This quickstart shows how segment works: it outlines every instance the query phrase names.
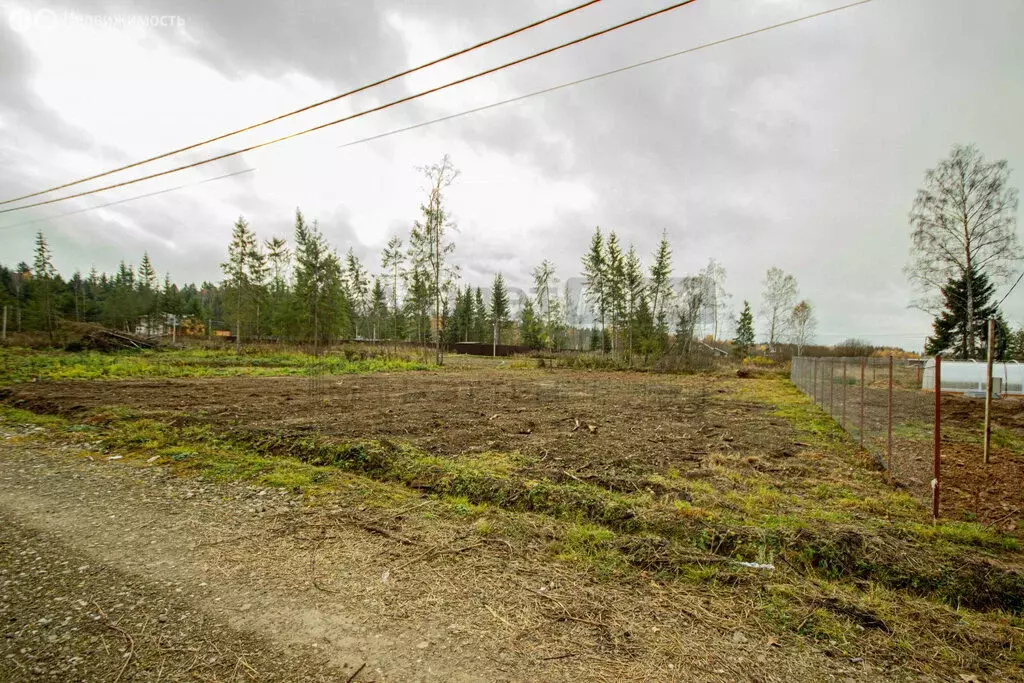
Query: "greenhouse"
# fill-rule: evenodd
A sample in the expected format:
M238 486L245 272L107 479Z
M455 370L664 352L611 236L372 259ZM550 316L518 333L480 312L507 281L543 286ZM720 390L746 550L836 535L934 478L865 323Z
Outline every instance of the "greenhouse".
M975 394L984 394L986 387L985 383L986 363L982 361L944 360L941 365L941 391ZM1006 363L993 363L993 395L1024 395L1024 364L1015 361ZM934 389L934 359L929 359L922 374L922 388L930 391Z

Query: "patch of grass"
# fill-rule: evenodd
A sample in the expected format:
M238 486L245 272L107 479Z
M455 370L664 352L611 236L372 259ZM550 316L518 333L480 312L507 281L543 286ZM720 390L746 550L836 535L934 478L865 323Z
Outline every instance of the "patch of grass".
M817 447L832 448L848 439L846 434L835 420L822 411L804 394L785 378L764 378L756 381L735 381L728 383L729 392L721 397L725 400L734 399L761 403L771 407L770 414L787 420L801 436Z
M569 526L563 538L555 542L554 547L556 559L585 567L592 570L600 577L609 577L624 571L626 564L622 555L617 550L614 543L616 537L614 532L603 527L589 524L574 524Z
M15 424L31 425L49 427L63 426L67 424L66 420L58 416L34 413L29 411L15 408L0 404L0 420Z
M989 527L977 523L952 521L948 521L932 525L918 524L900 524L899 529L919 539L930 542L941 541L964 546L971 546L1000 551L1019 552L1021 548L1020 541L1013 537L1002 534Z
M238 355L228 351L203 349L124 351L114 353L47 351L0 347L0 385L34 380L82 380L180 377L300 375L323 374L330 375L428 369L432 366L409 359L346 353L343 347L330 351L318 358L296 351L261 352Z

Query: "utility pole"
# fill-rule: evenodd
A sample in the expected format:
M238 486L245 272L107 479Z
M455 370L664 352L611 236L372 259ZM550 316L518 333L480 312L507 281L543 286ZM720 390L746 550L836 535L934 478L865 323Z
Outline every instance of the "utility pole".
M4 304L3 308L2 329L2 334L0 334L0 339L6 340L7 321L8 311L8 306Z
M994 344L995 331L996 327L994 318L990 318L988 321L986 380L985 412L984 421L984 437L983 460L986 465L990 462L991 420L992 382L993 366Z
M496 351L498 332L498 323L497 316L495 316L494 323L493 335L492 352L492 357L496 357Z

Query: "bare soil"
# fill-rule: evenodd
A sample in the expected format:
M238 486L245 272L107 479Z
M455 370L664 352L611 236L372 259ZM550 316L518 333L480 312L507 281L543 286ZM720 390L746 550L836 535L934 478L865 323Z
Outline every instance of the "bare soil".
M941 397L942 444L940 451L941 473L940 514L946 518L973 519L1013 532L1024 517L1024 402L1020 397L1005 397L992 402L992 424L994 430L1005 430L1015 445L1011 447L994 442L988 465L983 460L983 436L984 400L948 393ZM930 506L934 456L932 430L935 415L934 394L919 389L921 380L915 369L899 368L892 394L893 432L891 462L893 481L906 487L918 498ZM861 389L854 368L850 372L850 385L840 383L818 387L815 402L829 413L884 466L889 465L888 442L888 411L889 393L883 369Z
M535 475L558 482L576 477L614 490L634 491L637 477L674 468L682 472L699 469L709 453L725 451L781 457L795 454L793 431L784 419L769 415L770 405L714 400L723 391L711 377L666 378L632 373L574 373L563 371L476 371L358 375L324 378L316 385L304 378L239 378L153 381L33 383L16 386L8 397L9 404L70 416L108 406L127 406L145 413L178 412L219 427L291 438L310 435L333 440L390 438L408 442L436 455L455 457L488 451L519 452L536 462Z
M299 496L237 484L213 484L171 475L166 469L89 455L88 439L69 434L64 442L32 440L31 428L0 424L0 680L220 681L558 681L681 680L822 681L905 680L905 672L869 661L835 656L795 638L764 634L743 598L721 589L650 582L598 583L582 572L547 560L543 548L525 544L467 542L467 525L410 515L409 509L363 512L352 508L310 507Z

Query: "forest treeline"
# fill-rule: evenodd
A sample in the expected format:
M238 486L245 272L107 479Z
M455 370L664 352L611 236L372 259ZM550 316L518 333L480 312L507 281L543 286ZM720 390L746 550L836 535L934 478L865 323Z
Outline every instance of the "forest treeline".
M726 327L728 294L724 287L726 272L713 258L700 273L679 278L673 275L671 247L665 233L646 268L633 245L622 246L616 233L596 229L581 262L583 299L558 277L553 264L545 259L531 271L531 291L513 302L503 274L497 272L487 288L460 283L451 236L454 227L445 202L445 190L458 175L447 156L423 170L429 190L407 238L390 238L373 273L350 248L342 255L327 242L317 223L295 210L293 239L260 239L243 216L235 221L218 282L178 285L168 273L161 279L148 252L135 267L123 262L114 273L92 271L65 277L56 271L45 235L37 234L34 262L0 267L2 301L11 311L10 329L44 331L54 335L60 320L95 322L115 329L153 334L211 335L218 330L228 330L240 345L242 340L284 339L297 341L346 339L401 340L435 344L440 362L440 348L462 341L518 345L538 349L603 350L630 357L640 353L648 357L672 350L688 355L702 338L720 339ZM775 267L766 274L763 308L768 346L787 342L803 346L813 337L814 316L808 301L796 302L796 280ZM745 301L734 345L744 355L754 344L754 317Z
M455 227L445 201L445 191L459 175L447 155L423 170L427 193L408 235L391 237L372 271L350 248L342 255L326 239L318 225L296 208L292 239L260 239L243 216L235 220L218 281L178 285L168 273L162 279L147 252L136 267L122 261L115 272L76 272L68 278L57 272L44 234L38 232L33 262L0 267L0 305L7 306L9 331L46 331L54 341L60 320L100 323L114 329L152 334L169 333L198 336L227 332L237 340L330 341L340 339L401 340L433 345L440 363L443 348L465 341L549 349L601 350L627 358L716 351L709 345L731 335L724 347L742 358L758 346L770 355L829 352L813 345L817 321L811 301L799 297L796 277L774 266L766 270L756 316L761 335L755 335L755 312L745 300L735 318L730 311L725 269L712 258L700 272L679 277L673 273L672 248L664 231L646 266L632 244L623 244L616 233L596 228L579 264L583 292L573 292L547 259L532 269L530 290L514 302L501 272L485 288L461 282L452 237ZM1011 219L1016 210L1016 191L1008 186L1006 162L987 163L974 147L955 147L950 157L928 173L911 217L914 260L908 268L921 292L934 301L925 307L935 313L934 334L926 341L926 351L968 358L984 357L987 318L997 321L996 358L1024 359L1024 330L1012 330L1000 313L993 282L1019 260ZM934 243L954 243L960 233L950 230L944 215L970 215L973 204L1000 205L1002 210L975 229L991 236L984 249L973 243L935 250ZM958 177L991 177L997 180L962 197L944 188ZM853 338L835 345L863 355L873 348ZM963 250L962 269L955 248Z

